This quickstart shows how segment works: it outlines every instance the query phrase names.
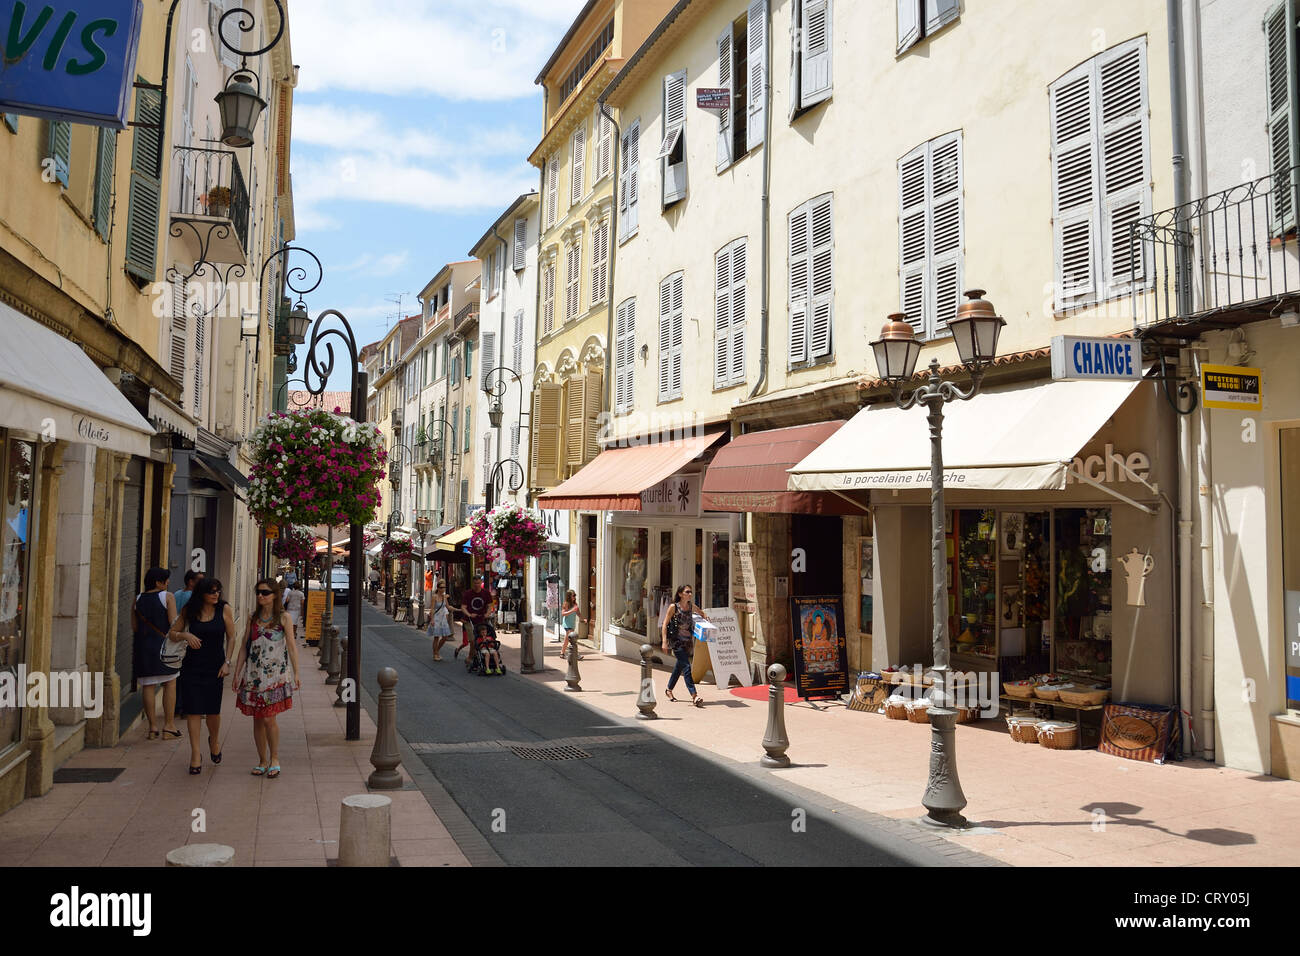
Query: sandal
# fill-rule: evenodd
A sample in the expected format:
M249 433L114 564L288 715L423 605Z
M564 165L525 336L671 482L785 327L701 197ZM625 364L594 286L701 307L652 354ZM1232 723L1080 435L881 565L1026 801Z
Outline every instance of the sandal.
M676 702L676 699L673 695L672 690L666 688L665 695L668 701Z
M197 775L201 774L202 768L201 763L198 767L192 766L189 767L189 771L190 775Z
M263 776L267 773L267 768L263 766L255 766L251 772L251 775L258 776Z
M181 739L183 735L179 730L168 730L164 729L162 732L163 735L176 739Z
M278 765L273 765L267 769L266 776L269 779L276 779L281 773L281 767Z
M695 696L692 700L694 706L701 709L704 705L703 699L699 696Z
M152 730L148 732L146 739L149 740L156 740L160 738L160 731Z
M210 737L209 742L209 747L210 757L214 765L218 765L222 762L223 753L212 753L212 742Z

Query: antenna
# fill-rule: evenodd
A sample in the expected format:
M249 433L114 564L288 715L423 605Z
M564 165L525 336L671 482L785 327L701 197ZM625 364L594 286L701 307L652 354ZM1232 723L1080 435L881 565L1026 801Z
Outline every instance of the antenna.
M403 307L404 299L410 293L401 292L399 293L391 293L385 296L385 300L394 305L396 309L396 318L394 324L399 323L405 317ZM387 321L385 331L390 330Z

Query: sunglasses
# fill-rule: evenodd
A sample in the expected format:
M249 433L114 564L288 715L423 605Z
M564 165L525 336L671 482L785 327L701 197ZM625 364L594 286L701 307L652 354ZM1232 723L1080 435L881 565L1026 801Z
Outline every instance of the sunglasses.
M274 595L274 592L267 590L257 590L256 593L259 597L269 597Z

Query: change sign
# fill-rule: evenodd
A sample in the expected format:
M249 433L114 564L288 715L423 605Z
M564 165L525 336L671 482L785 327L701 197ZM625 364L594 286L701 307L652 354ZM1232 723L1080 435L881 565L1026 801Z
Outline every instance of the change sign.
M140 0L0 0L0 41L3 45L3 57L0 63L0 112L16 113L54 120L126 129L143 12Z

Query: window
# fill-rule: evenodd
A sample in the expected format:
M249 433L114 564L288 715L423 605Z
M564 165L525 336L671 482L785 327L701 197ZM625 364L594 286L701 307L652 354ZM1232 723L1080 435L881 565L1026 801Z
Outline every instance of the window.
M222 38L236 49L240 48L243 39L240 28L243 17L235 16L225 19L224 13L239 9L243 6L238 0L210 0L210 26L213 36L213 41L224 65L232 69L238 69L240 62L238 54L218 41L218 29Z
M512 263L513 270L517 272L527 268L527 235L528 219L523 217L516 219L514 227L514 237Z
M513 335L512 368L521 376L525 374L523 363L524 357L523 352L525 312L522 308L514 314L513 329Z
M616 308L615 385L615 393L614 397L616 414L627 414L633 409L634 396L636 300L631 297Z
M960 11L959 0L897 0L898 22L898 52L901 53L923 39L932 35L944 26L958 17Z
M581 236L577 235L566 249L566 288L565 323L573 321L579 315L580 301L581 254Z
M486 293L489 300L498 294L500 286L498 279L498 261L499 255L498 251L494 251L489 254L487 265Z
M1278 236L1296 229L1296 169L1300 164L1300 64L1296 48L1300 40L1300 21L1295 0L1284 0L1269 10L1264 22L1267 61L1266 74L1268 89L1268 133L1274 200L1270 221L1271 235Z
M789 313L790 317L789 362L791 367L816 364L833 357L833 195L825 194L796 208L789 216Z
M948 334L946 322L955 316L963 286L963 198L961 134L956 132L930 141L914 149L899 161L900 295L902 309L919 338L931 338Z
M1118 45L1084 63L1054 82L1049 90L1051 132L1056 283L1056 306L1059 311L1119 294L1144 278L1143 263L1130 255L1129 226L1151 210L1145 37Z
M65 189L69 186L70 180L72 137L72 125L67 122L49 121L47 125L48 129L48 148L46 154L52 164L52 170L58 183Z
M558 217L559 154L551 157L547 167L546 183L547 187L546 206L546 213L545 217L547 229L552 228L556 222Z
M791 34L793 38L790 116L792 120L801 112L830 98L832 94L832 0L793 0L794 29Z
M471 450L472 438L472 407L466 407L465 410L463 434L464 440L463 450L466 454ZM466 492L462 491L463 499Z
M543 270L542 282L543 286L542 299L543 320L542 325L542 335L549 335L554 329L556 282L556 263L552 257Z
M647 603L646 598L647 557L649 553L649 531L645 528L615 528L614 533L614 593L611 600L611 624L642 637L647 636Z
M94 210L95 229L102 240L108 241L112 214L112 199L116 169L116 158L117 132L106 128L99 130L98 152L95 175Z
M488 384L487 377L497 367L496 344L496 333L492 331L482 331L481 386L485 391Z
M539 383L535 389L532 400L530 461L532 472L533 487L548 488L560 483L561 444L563 432L563 386L556 383Z
M638 228L639 162L640 119L632 121L623 136L620 155L621 168L620 173L620 224L619 235L625 240L635 234Z
M603 400L603 376L601 371L590 369L584 372L580 371L565 382L566 421L565 426L565 465L572 470L577 470L599 454L599 423Z
M590 301L591 306L605 301L607 296L609 248L609 219L603 219L594 227L592 239L592 255Z
M581 81L601 57L605 50L612 44L614 36L614 23L612 19L597 37L581 59L575 66L560 87L560 100L561 104L575 90Z
M151 283L156 279L159 217L161 213L161 143L155 127L163 122L160 90L139 88L136 95L135 121L139 124L132 131L132 155L126 230L125 268L139 283Z
M593 128L596 132L596 155L594 181L599 182L612 173L612 150L613 124L598 104L593 122Z
M467 340L464 345L465 363L465 378L468 380L473 378L473 355L474 345L472 340Z
M682 394L682 369L684 273L679 272L664 279L660 288L659 329L659 377L658 400L662 402L680 398Z
M665 208L685 198L687 187L687 173L685 136L686 108L686 71L665 76L663 101L664 137L657 157L662 165L662 201Z
M584 183L586 128L585 123L575 131L571 139L570 149L571 169L571 195L570 204L576 206L581 202L584 195Z
M766 36L767 0L752 0L746 15L729 26L718 39L719 87L732 90L730 108L719 113L717 168L720 173L764 141L766 120Z
M730 387L745 382L744 338L745 334L747 299L747 239L741 238L722 248L715 257L715 389Z

